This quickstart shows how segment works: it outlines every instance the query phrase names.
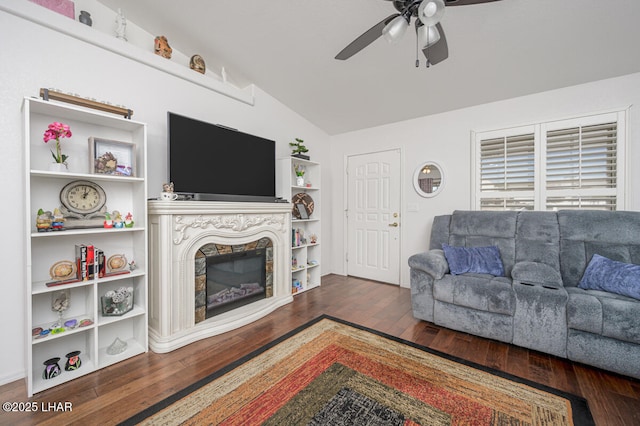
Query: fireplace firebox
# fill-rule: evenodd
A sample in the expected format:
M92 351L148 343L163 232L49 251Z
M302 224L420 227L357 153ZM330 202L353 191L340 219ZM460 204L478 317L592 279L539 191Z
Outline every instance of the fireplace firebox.
M270 297L273 293L273 242L268 238L263 238L252 243L235 245L206 244L197 251L195 262L195 277L196 283L195 306L195 322L197 323L248 304Z
M209 257L207 259L206 282L206 319L252 302L265 298L266 277L265 266L266 262L265 249L262 249Z

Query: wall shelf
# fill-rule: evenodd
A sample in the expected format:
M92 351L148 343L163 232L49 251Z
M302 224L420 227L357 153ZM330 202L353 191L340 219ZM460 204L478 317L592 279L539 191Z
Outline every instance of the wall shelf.
M319 247L321 239L321 226L320 209L321 203L320 178L320 164L312 161L291 157L278 160L276 187L278 192L277 196L290 201L296 193L306 193L313 199L314 207L312 215L307 219L296 219L292 217L292 236L291 240L292 260L292 292L299 293L306 291L319 285L321 276L320 272L321 252ZM294 169L296 165L305 169L305 182L310 182L310 186L296 184L296 175ZM300 243L295 241L297 231L302 234L305 242ZM317 238L317 243L310 243L310 237L314 233Z
M84 110L72 105L25 97L23 108L26 207L25 212L26 264L25 263L26 291L27 392L29 396L87 374L118 361L146 351L148 346L147 315L148 284L147 269L147 240L146 124L92 110ZM85 180L97 183L106 191L108 211L132 212L135 222L132 228L95 228L37 232L35 225L38 209L51 211L60 206L59 192L68 182ZM128 273L50 286L45 285L53 280L49 275L50 266L61 260L76 262L76 244L94 245L104 250L106 256L122 254L136 263L137 269ZM136 146L136 177L111 176L87 173L90 164L89 139L92 135L128 141ZM71 173L61 173L45 170L51 160L50 147L42 143L42 133L52 121L62 121L71 127L74 141L87 143L63 144L63 149L74 162L70 162ZM134 309L121 316L103 316L99 298L106 292L121 287L132 288L134 293ZM55 332L59 314L51 309L52 299L61 290L68 291L70 299L69 309L63 312L62 321L90 319L92 324ZM43 380L44 360L60 357L58 364L62 370L58 377ZM115 357L106 354L106 349L117 337L130 342L130 347L122 354ZM76 350L80 351L81 367L74 371L64 371L65 355ZM44 337L34 337L39 328L52 331Z
M230 84L196 72L185 66L172 62L153 53L104 33L33 3L23 0L4 0L0 5L0 10L85 42L166 73L251 106L255 105L255 86L252 84L243 89L238 88Z

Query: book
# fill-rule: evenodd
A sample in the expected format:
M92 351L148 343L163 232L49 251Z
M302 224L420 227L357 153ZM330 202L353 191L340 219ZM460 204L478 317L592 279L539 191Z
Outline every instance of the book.
M87 255L86 263L87 273L87 280L91 280L95 278L95 269L96 271L95 262L95 249L93 245L86 245Z
M84 244L80 244L75 246L76 257L77 269L77 276L80 281L84 281L88 280L87 257L87 248Z
M105 277L106 273L106 261L104 253L104 251L96 248L95 251L96 269L96 274L98 278L102 278Z

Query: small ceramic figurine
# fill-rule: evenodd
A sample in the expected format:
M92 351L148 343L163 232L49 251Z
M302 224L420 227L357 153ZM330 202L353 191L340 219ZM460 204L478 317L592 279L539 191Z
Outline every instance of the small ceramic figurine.
M201 56L196 54L191 57L189 65L191 69L192 69L202 74L205 74L206 70L206 66L204 60Z
M126 34L126 28L127 22L125 17L121 9L119 7L118 9L118 13L116 17L116 30L115 30L117 38L122 40L127 41Z
M169 46L167 38L164 36L156 36L154 43L154 53L165 58L170 59L172 54L172 48Z
M113 226L113 221L109 212L105 212L105 215L104 228L112 228Z
M113 217L113 223L115 228L123 228L124 224L124 222L120 212L116 210L112 213Z
M166 192L170 193L174 192L174 183L172 182L168 183L164 183L163 186L163 192Z
M132 215L129 211L128 213L125 217L124 224L125 228L132 228L134 225L134 223Z
M53 219L51 225L52 229L55 230L63 230L64 228L64 222L65 220L61 212L57 207L55 210L54 208Z
M36 227L38 232L46 232L51 230L53 220L52 215L50 211L43 211L43 209L39 209L37 213L36 222Z

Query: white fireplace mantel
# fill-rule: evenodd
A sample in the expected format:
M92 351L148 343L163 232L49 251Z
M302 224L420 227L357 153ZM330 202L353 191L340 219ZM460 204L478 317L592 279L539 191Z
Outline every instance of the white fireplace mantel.
M148 201L150 270L149 279L149 346L155 352L168 352L198 340L238 328L257 320L293 300L291 292L291 204L285 203L219 202L201 201ZM250 243L264 237L270 238L273 243L273 295L267 298L205 320L196 324L194 311L195 303L195 255L202 246L209 243L233 245Z

